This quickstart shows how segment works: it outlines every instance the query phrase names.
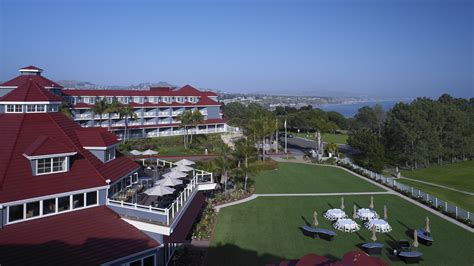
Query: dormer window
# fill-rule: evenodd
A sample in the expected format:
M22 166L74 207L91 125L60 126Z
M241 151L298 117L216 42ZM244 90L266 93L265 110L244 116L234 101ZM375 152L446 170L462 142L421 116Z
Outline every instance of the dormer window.
M114 159L115 159L116 153L116 148L114 145L113 147L107 148L105 152L105 162L108 162Z
M67 171L67 165L68 157L55 157L51 158L45 158L36 160L36 175L40 175L56 173L65 172Z

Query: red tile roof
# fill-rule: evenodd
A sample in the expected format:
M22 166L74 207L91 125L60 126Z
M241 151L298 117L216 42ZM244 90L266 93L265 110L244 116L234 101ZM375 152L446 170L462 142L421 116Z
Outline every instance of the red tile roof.
M48 88L50 87L59 88L63 88L63 86L57 83L42 76L36 75L21 75L17 77L5 82L0 84L0 86L9 87L17 87L27 83L30 79L36 82L39 86Z
M63 89L62 91L64 95L69 96L199 96L203 98L209 96L216 96L214 93L206 91L200 91L189 85L177 89L165 87L152 87L148 90L110 90L88 89Z
M22 70L32 70L36 71L40 71L44 70L35 66L30 65L30 66L20 68L20 72Z
M119 143L119 141L115 135L102 128L82 128L84 129L77 130L76 133L79 139L79 140L83 147L107 147Z
M146 250L158 247L159 243L123 220L105 205L86 209L15 224L8 225L0 230L0 260L3 265L97 265L108 262Z
M17 101L24 102L39 101L60 102L63 100L59 96L52 93L41 87L38 83L33 80L35 79L30 79L25 83L20 85L15 89L11 91L2 97L1 96L0 101Z
M127 158L118 154L116 159L104 164L90 152L84 149L76 132L82 130L80 126L61 113L34 113L30 114L0 114L0 131L2 135L0 142L2 149L0 153L0 202L7 202L29 198L101 186L105 186L107 178L114 181L138 169L139 165ZM45 136L77 152L68 172L59 173L37 176L33 176L29 160L23 155L37 139L40 136Z
M34 156L54 154L59 154L75 152L75 151L71 146L67 146L59 141L43 135L37 137L37 139L25 150L25 154L29 156Z

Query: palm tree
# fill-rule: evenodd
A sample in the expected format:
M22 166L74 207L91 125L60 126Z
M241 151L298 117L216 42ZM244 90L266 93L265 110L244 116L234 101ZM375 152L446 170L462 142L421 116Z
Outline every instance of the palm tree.
M91 109L93 113L98 115L100 116L99 121L101 127L102 125L102 115L106 113L109 107L109 105L105 99L100 99L102 100L97 101Z
M59 108L60 112L67 116L67 117L72 118L73 116L71 110L71 108L68 102L62 102L62 103Z
M197 109L196 108L193 112L192 110L191 119L191 124L195 127L204 120L204 117L201 112ZM190 146L192 145L193 137L193 132L191 132L190 140L189 145Z
M234 156L238 161L238 166L243 174L245 178L244 187L245 192L246 190L248 177L252 170L249 166L248 162L248 158L255 155L256 153L256 149L246 138L238 141L235 146ZM244 162L243 167L242 166L242 161Z
M187 143L188 139L187 135L187 127L191 124L193 123L193 112L190 110L185 111L177 116L177 120L181 122L181 127L184 128L185 133L183 138L184 148L187 149Z
M111 122L111 115L114 114L119 114L121 109L123 106L121 103L116 100L115 100L110 104L108 104L108 109L107 107L106 112L108 115L108 129L110 132Z
M122 118L125 120L124 135L124 142L126 141L128 132L128 122L130 118L137 119L138 117L136 113L135 114L133 107L129 105L122 105L120 109L119 110L119 115L121 120Z
M218 170L221 174L221 183L223 178L224 181L224 188L225 194L227 191L228 171L230 170L232 163L230 156L231 150L227 145L223 145L218 148L218 157L216 160L216 166Z

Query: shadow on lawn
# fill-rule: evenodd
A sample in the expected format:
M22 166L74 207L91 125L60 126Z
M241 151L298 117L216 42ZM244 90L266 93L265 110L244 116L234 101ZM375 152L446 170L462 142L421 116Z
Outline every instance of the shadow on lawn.
M308 221L304 216L301 216L302 220L304 221L305 225L310 226L311 226L311 223L309 222Z

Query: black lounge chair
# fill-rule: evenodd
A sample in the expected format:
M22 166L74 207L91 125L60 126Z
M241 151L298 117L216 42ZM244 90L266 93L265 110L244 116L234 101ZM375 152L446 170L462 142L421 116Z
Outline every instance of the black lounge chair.
M433 242L434 241L432 236L431 236L423 229L419 229L415 231L417 231L418 241L423 244L427 246L431 246Z
M398 255L401 259L405 261L405 263L419 263L423 254L421 252L415 251L403 251L398 254Z
M304 234L311 237L315 238L318 237L328 241L332 241L336 233L330 230L321 228L317 228L309 226L302 226L301 228Z
M368 254L371 255L376 254L380 254L382 253L382 249L384 246L384 244L382 243L375 243L371 242L373 243L366 243L361 246L364 251Z

